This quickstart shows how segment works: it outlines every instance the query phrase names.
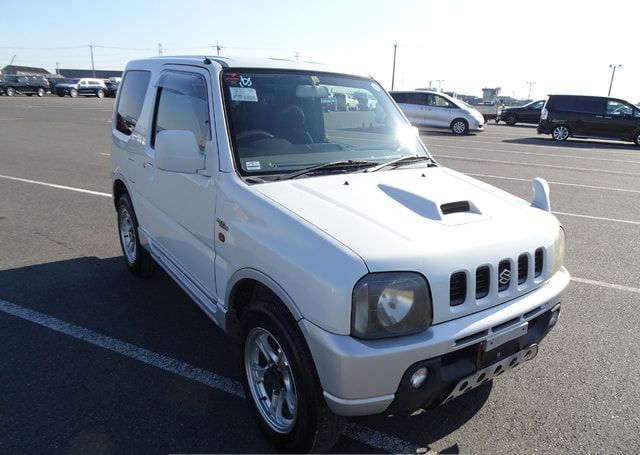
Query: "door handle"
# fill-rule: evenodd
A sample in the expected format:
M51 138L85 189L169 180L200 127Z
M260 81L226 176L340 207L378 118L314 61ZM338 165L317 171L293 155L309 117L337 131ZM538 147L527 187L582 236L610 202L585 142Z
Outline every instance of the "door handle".
M603 118L603 116L601 115L597 115L594 117L599 118Z
M605 116L604 118L609 119L613 118L610 116Z

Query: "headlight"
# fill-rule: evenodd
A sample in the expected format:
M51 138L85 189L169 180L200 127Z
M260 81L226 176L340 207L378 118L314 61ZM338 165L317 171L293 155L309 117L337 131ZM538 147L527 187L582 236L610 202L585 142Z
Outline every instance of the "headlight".
M356 337L370 339L391 337L415 333L425 330L432 322L432 309L431 298L428 283L421 274L406 272L392 272L390 273L375 273L367 275L360 279L354 288L352 300L352 327L351 334Z
M553 251L552 275L559 271L564 264L565 250L565 232L562 226L560 226L555 241L554 239Z

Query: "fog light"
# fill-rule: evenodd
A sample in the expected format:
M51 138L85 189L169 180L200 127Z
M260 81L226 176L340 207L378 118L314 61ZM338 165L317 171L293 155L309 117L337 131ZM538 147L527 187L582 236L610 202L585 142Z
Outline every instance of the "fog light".
M411 385L414 389L418 389L419 388L423 385L426 380L428 375L428 371L426 367L421 367L413 373L413 374L410 381Z
M548 328L550 329L554 327L557 324L559 316L560 310L559 308L552 310L551 316L548 324Z

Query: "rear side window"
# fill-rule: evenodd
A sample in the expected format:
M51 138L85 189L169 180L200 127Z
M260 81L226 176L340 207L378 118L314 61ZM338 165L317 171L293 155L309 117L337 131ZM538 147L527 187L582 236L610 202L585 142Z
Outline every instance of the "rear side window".
M155 137L162 130L180 130L193 131L201 151L204 151L206 142L211 139L206 81L202 75L192 73L173 71L167 71L159 79L153 130L151 141L152 148L155 144Z
M116 129L126 135L130 135L135 127L141 113L151 73L147 71L132 70L125 73L120 90L120 96L117 109Z
M391 93L391 97L397 102L395 103L406 103L408 98L408 95L410 94L404 93Z
M572 112L587 113L597 113L604 114L606 110L606 100L603 98L584 96L558 96L556 97L551 97L547 105L547 109L554 109Z

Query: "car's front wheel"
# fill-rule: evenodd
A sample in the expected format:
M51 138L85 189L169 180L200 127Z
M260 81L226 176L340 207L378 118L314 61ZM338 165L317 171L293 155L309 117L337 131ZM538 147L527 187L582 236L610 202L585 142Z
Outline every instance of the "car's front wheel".
M314 364L305 340L294 319L277 297L265 290L259 293L252 304L241 316L241 327L239 338L244 390L264 435L281 450L289 452L324 452L331 448L340 436L345 419L332 413L324 400Z
M14 96L16 93L15 89L12 87L8 87L5 91L6 95L12 97L10 96Z
M77 98L78 94L78 91L75 89L71 89L69 93L72 98Z
M512 126L516 124L517 123L517 119L515 115L511 114L510 114L506 117L505 118L505 123L510 126Z
M153 260L149 252L142 247L139 240L138 229L138 223L129 195L125 193L119 199L117 204L119 237L125 261L130 272L136 275L144 277L152 276L153 268Z
M554 127L552 131L552 135L553 139L560 142L564 141L569 137L570 133L570 132L567 126L563 125L559 125Z
M105 94L103 90L98 90L96 94L98 98L104 98Z
M451 124L451 129L455 135L463 135L468 133L469 129L468 123L466 120L462 119L455 119Z
M46 93L45 89L41 87L39 88L38 88L36 93L38 97L43 97Z
M635 136L634 141L635 145L640 146L640 132L638 132Z

